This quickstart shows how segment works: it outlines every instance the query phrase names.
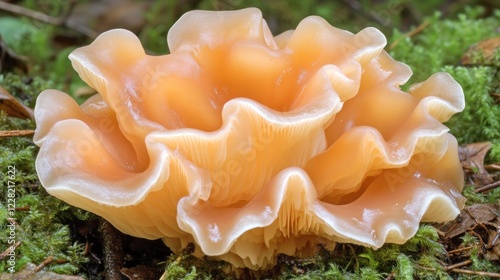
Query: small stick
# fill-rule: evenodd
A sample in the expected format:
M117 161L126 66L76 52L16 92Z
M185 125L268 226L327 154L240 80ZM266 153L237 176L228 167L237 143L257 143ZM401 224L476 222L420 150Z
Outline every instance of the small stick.
M26 136L30 136L34 134L34 130L10 130L6 131L0 131L0 137L13 137Z
M460 267L471 264L472 262L473 261L469 259L469 260L464 261L459 263L453 264L445 267L445 271L447 271L455 269L459 267Z
M485 168L488 169L493 169L500 170L500 164L488 164L490 165L486 165Z
M404 36L393 42L391 44L388 48L388 50L390 50L394 48L402 39L413 36L425 29L430 23L430 22L431 21L427 20L425 21L417 27L404 35Z
M451 271L457 273L472 275L477 275L490 277L495 278L500 278L500 273L487 272L479 271L474 271L462 269L457 269L459 268L451 270Z
M44 267L52 262L53 258L53 256L50 256L48 257L41 263L36 267L34 271L37 272L41 271Z
M9 246L5 251L0 254L0 260L2 260L11 252L11 248L13 246ZM14 246L14 251L21 243L21 241L18 241Z
M500 186L500 181L497 181L497 182L490 184L487 185L483 187L479 188L475 190L476 193L483 192L496 188L496 187Z
M473 230L477 225L481 225L483 228L484 229L487 231L486 227L482 224L477 224L473 226L469 233L474 236L477 237L480 242L480 245L484 247L486 244L483 240L483 238L477 233ZM482 252L478 252L482 254L484 252L480 251Z
M469 247L465 247L453 250L448 252L448 254L453 254L458 253L460 252L469 250L473 248L473 246L467 246Z
M470 211L468 208L465 208L465 210L476 223L476 225L480 225L481 227L487 231L487 228L482 224L484 223L479 222L476 218ZM476 227L474 226L471 228L473 229Z
M85 256L89 256L88 255L90 251L90 247L89 244L88 239L86 241L83 255Z
M23 207L17 207L16 206L15 211L28 211L30 210L30 206L25 206Z

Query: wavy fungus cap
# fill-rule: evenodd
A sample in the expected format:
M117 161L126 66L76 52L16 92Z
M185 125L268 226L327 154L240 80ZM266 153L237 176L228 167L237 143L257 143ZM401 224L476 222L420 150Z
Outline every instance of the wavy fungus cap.
M463 176L457 153L457 142L442 123L464 108L463 90L448 74L438 73L404 93L399 87L409 79L411 71L405 64L395 61L383 50L387 40L377 29L367 28L356 34L335 28L319 17L307 17L295 29L273 37L259 10L252 8L236 11L193 11L184 15L171 29L167 40L172 54L157 56L146 55L136 35L124 30L114 30L103 33L91 45L77 49L70 56L73 66L85 82L99 92L81 105L60 91L46 90L40 94L35 111L37 126L34 141L41 147L36 163L40 180L49 193L71 204L103 216L124 233L151 239L162 238L174 251L195 241L198 254L217 256L234 264L257 269L273 264L278 253L307 256L319 242L332 246L337 242L347 242L378 248L386 242L402 243L414 235L421 221L445 221L453 219L463 206Z

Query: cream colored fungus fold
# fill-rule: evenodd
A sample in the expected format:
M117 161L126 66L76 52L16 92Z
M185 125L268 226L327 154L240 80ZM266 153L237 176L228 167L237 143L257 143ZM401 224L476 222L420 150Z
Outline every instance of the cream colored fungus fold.
M64 92L50 89L39 94L35 110L36 128L34 142L41 147L35 165L41 182L49 193L71 204L102 216L124 233L150 239L162 238L173 251L195 242L197 256L209 255L226 260L238 267L261 269L273 265L280 253L308 257L320 243L332 249L338 241L378 248L387 242L403 243L414 235L421 221L445 221L453 219L465 204L462 196L463 176L457 153L457 142L442 123L465 107L462 88L447 73L438 73L404 93L400 88L412 75L409 67L391 58L384 50L386 39L377 29L369 27L355 34L334 27L320 17L306 17L296 28L274 37L258 9L250 8L236 11L191 11L182 16L170 30L167 38L170 54L154 56L146 53L134 33L120 29L104 32L92 44L75 50L69 57L81 78L99 93L80 105Z

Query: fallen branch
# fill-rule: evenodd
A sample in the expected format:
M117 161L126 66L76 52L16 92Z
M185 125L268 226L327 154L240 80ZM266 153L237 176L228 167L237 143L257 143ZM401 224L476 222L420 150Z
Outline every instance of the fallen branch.
M493 189L500 186L500 181L497 181L497 182L490 184L487 185L483 187L479 188L475 190L476 193L483 192Z
M456 268L451 270L453 272L462 274L475 275L483 276L495 278L500 278L500 273L487 272L479 271L473 271L469 270L461 269Z

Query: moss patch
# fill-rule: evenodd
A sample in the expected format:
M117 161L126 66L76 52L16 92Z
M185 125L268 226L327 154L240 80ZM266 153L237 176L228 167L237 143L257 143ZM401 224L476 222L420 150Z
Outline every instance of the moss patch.
M79 209L74 208L59 200L47 194L44 189L40 187L34 164L38 149L29 137L1 137L0 142L0 163L2 175L1 180L2 186L9 187L15 191L14 197L7 191L0 192L0 220L9 222L0 224L0 233L2 237L13 236L14 239L0 238L0 248L6 249L14 244L8 241L13 240L20 243L15 250L15 265L13 268L8 262L9 258L0 259L0 271L19 271L28 263L40 264L49 257L53 257L53 261L46 266L48 270L64 274L77 274L87 259L83 253L85 245L79 242L75 242L67 222L74 218L87 219L92 215ZM34 97L45 87L50 84L39 78L32 79L25 76L13 74L0 76L0 80L6 89L28 105L34 104ZM31 121L8 117L0 111L0 130L33 129L35 124ZM15 198L15 207L12 202L9 198ZM15 225L14 229L7 225Z

